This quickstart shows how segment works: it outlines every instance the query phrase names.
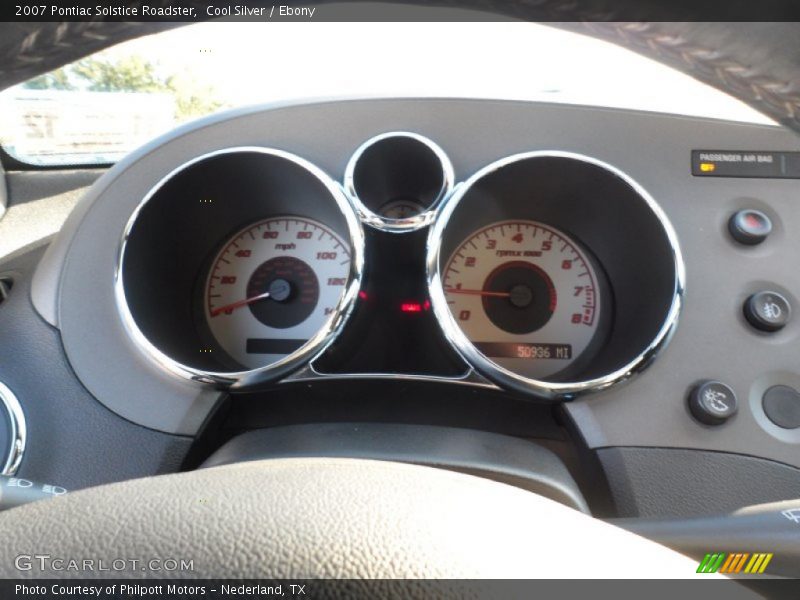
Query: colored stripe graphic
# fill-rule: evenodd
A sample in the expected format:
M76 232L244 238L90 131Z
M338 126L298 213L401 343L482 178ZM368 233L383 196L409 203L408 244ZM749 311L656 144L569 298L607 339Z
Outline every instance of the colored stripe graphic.
M721 573L738 573L744 565L744 561L751 555L740 552L736 552L733 554L729 554L728 559L719 571Z
M700 563L697 569L696 573L709 573L738 574L743 572L749 574L763 574L774 555L773 553L739 553L707 553Z
M765 569L773 557L773 553L754 553L744 572L747 573L764 573Z
M738 556L740 557L736 563L732 566L732 570L729 572L739 573L744 566L745 562L750 555L749 553L743 553Z
M726 557L725 553L712 553L706 554L696 572L699 573L716 573L719 569Z
M699 573L704 573L706 572L706 568L709 562L710 562L711 554L707 553L702 560L699 565L696 572Z
M730 554L720 570L721 573L726 573L731 571L738 560L740 556L740 554L733 553L735 554Z

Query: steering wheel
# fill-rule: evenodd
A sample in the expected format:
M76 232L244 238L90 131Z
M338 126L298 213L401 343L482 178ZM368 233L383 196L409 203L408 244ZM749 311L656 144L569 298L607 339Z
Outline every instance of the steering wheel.
M161 559L163 570L146 573L148 577L260 578L370 578L393 579L675 577L687 577L695 573L696 562L655 543L533 493L493 481L431 467L361 459L288 458L248 462L110 484L27 505L0 514L0 530L5 534L0 550L0 577L141 577L142 563L133 566L128 559ZM108 570L67 570L56 558L103 560L109 568L115 559L125 559L124 568ZM46 552L47 561L35 557Z

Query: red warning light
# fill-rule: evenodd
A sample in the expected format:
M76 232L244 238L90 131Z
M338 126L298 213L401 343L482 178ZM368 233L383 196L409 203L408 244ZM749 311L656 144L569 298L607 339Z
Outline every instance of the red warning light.
M401 311L407 313L417 313L422 311L422 306L420 303L412 302L406 302L401 304Z
M361 290L363 291L359 291L358 296L360 299L365 301L368 299L368 295L365 291Z
M750 213L744 218L748 226L753 229L760 229L763 227L763 223L761 219L755 214Z
M400 306L401 312L408 313L417 313L429 310L431 305L429 300L425 300L424 303L414 302L403 302Z

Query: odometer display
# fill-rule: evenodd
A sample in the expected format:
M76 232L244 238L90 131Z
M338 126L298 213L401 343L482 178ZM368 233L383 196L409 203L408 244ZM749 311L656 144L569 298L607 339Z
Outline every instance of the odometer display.
M302 217L284 216L268 219L251 225L233 235L224 245L213 261L206 284L205 314L208 327L219 346L238 363L248 368L257 368L276 361L297 350L316 334L332 316L343 294L350 270L350 250L337 234L321 223Z
M452 315L467 337L480 352L501 366L526 377L543 379L562 371L575 362L590 346L598 331L601 302L598 286L598 276L585 251L565 233L538 222L521 220L494 223L473 233L457 247L448 260L443 276L444 292Z
M572 347L568 344L542 344L526 343L492 342L478 342L474 345L487 356L498 358L511 358L568 360L572 359Z

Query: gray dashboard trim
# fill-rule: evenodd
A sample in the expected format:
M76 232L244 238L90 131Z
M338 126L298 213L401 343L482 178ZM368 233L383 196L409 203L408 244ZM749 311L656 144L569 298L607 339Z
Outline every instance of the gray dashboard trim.
M95 399L75 376L65 354L59 331L43 321L30 303L31 277L44 252L44 245L38 244L21 250L4 259L0 270L14 275L15 283L7 299L0 307L0 338L4 343L0 369L0 379L16 396L24 412L27 437L25 451L16 476L35 481L62 486L71 491L105 483L178 470L191 444L191 438L166 435L134 424L120 417Z
M796 468L775 462L737 454L673 448L611 447L597 450L620 517L662 518L691 517L729 513L750 505L800 498L800 471Z
M76 205L92 185L106 170L91 169L79 170L63 170L33 171L10 171L6 173L6 182L8 194L8 204L6 212L0 222L0 257L4 258L21 248L41 241L57 233Z

